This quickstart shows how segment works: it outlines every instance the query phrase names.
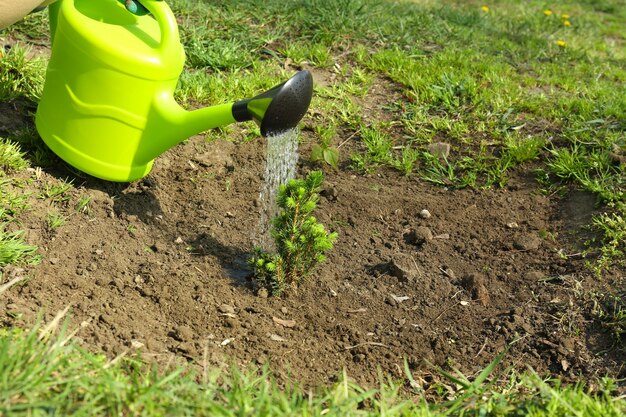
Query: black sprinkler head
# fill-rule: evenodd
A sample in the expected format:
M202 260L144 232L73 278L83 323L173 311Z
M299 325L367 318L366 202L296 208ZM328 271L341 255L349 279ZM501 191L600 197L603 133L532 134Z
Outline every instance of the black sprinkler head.
M297 73L287 81L253 98L238 101L233 105L232 112L236 121L255 120L260 126L262 136L276 135L296 127L306 112L310 104L313 91L313 79L310 71L304 70Z

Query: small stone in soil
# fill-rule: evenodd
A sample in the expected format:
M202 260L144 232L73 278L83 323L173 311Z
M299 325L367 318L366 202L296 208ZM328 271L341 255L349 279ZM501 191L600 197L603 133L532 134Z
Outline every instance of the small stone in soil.
M424 209L420 211L419 216L423 219L427 219L431 217L431 213L428 210Z

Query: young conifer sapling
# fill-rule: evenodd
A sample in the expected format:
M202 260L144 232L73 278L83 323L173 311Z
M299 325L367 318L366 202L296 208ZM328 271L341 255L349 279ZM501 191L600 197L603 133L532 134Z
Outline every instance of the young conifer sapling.
M310 214L316 208L319 197L319 191L324 178L321 171L312 171L303 179L295 179L280 187L278 192L277 203L281 213L272 220L272 234L276 247L276 253L268 252L259 247L255 248L249 262L253 269L255 279L260 286L267 288L274 296L279 296L288 288L296 289L309 275L316 266L326 260L325 253L331 249L338 233L329 233L322 224L318 223L315 217Z

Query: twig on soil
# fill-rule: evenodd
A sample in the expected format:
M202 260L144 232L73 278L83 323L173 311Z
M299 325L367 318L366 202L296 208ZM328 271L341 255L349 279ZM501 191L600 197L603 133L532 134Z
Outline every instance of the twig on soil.
M432 320L432 322L434 322L436 321L447 312L452 309L453 306L452 306L445 309Z
M91 322L91 318L88 319L88 320L81 322L81 324L77 327L61 342L60 346L65 346L81 329L88 326Z
M446 308L433 319L432 322L434 322L436 321L447 312L449 311L457 305L458 304L454 304L447 308ZM457 295L463 292L463 290L459 290L451 297L449 298L453 299L457 297Z
M204 346L202 362L202 382L205 383L208 381L208 369L209 371L208 364L209 345L209 339L204 345Z
M411 257L411 259L421 279L422 276L423 278L423 274L417 263L413 257Z
M42 340L44 338L55 329L56 329L58 325L62 318L66 315L69 310L71 306L72 305L68 305L66 308L58 312L52 321L42 329L39 333L39 340Z
M2 293L21 281L27 278L23 276L18 276L20 277L17 277L7 283L0 286L0 294L2 294Z
M585 253L581 252L569 254L565 253L563 249L558 250L560 251L556 251L561 255L569 258L572 257L583 257Z
M342 349L345 351L350 350L363 346L373 346L384 347L388 348L390 347L382 343L376 342L364 342L353 346L349 346Z
M487 344L488 338L486 337L484 341L484 342L479 350L475 356L476 359L481 353L482 353L485 348Z
M114 365L127 355L129 351L127 348L126 350L108 362L103 366L103 369L107 369Z
M349 141L355 136L359 133L361 132L359 131L357 131L353 133L346 139L340 144L338 145L337 149L341 148L343 145Z

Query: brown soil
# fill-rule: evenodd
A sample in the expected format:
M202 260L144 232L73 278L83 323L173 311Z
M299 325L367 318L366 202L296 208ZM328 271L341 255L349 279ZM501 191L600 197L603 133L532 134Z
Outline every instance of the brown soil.
M346 169L328 172L317 214L318 220L340 235L336 246L300 292L281 299L258 296L245 268L245 258L251 251L259 219L257 199L262 183L264 140L206 142L196 136L159 157L150 176L133 184L118 184L77 176L62 163L38 173L39 180L25 187L34 191L41 183L72 179L75 185L66 202L56 203L69 218L64 226L52 231L45 225L51 203L40 198L20 222L29 243L40 245L44 260L41 265L23 270L6 266L4 275L28 274L28 284L10 289L0 300L0 326L31 326L42 311L45 321L70 305L71 328L82 325L75 339L90 350L112 357L130 351L162 364L181 359L202 366L269 362L279 378L289 374L306 384L324 384L344 370L360 384L374 384L379 378L378 370L401 377L405 359L415 374L433 372L429 364L455 367L472 376L512 343L504 362L522 370L529 364L540 373L559 375L567 380L608 374L624 377L624 352L614 348L610 336L591 315L588 294L623 285L624 270L598 281L575 253L573 233L589 220L594 203L587 194L573 193L565 200L540 195L533 180L514 172L505 190L445 190L385 169L365 176ZM26 124L22 106L1 105L15 117L1 119L0 135L14 134ZM80 213L74 209L81 195L91 197L88 212ZM302 161L300 175L312 168Z

